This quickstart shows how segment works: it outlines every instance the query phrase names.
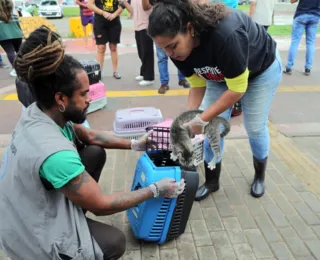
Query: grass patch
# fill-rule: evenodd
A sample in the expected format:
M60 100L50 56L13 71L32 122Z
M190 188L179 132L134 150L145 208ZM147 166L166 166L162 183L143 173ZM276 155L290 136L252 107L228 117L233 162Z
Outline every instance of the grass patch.
M249 13L250 7L250 5L248 4L244 4L242 5L238 5L238 9L244 12Z
M67 38L76 38L75 34L73 32L69 32L67 35Z
M268 28L268 33L273 36L290 36L292 31L292 25L273 25ZM318 33L320 33L320 28L319 26Z
M80 16L80 8L78 7L63 7L64 16L67 17L73 17ZM124 16L128 16L128 11L126 8L122 13L121 15ZM38 8L35 8L34 11L34 16L38 16Z
M78 7L63 7L63 12L65 17L71 17L80 16L80 8Z
M78 7L63 7L63 12L65 17L73 17L80 16L80 8ZM38 16L38 8L35 8L34 16Z
M292 27L292 25L271 25L268 29L268 33L273 36L286 36L291 35Z
M121 16L128 16L129 13L127 9L124 9L122 13L121 12Z

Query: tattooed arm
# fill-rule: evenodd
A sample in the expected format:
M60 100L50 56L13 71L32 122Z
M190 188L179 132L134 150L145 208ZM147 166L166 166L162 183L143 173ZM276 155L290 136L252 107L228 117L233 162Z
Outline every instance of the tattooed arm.
M93 178L85 171L73 179L61 189L65 196L71 201L82 208L87 210L98 216L108 215L123 211L128 209L139 204L144 201L153 197L153 193L150 187L145 188L130 192L116 193L108 195L104 195L101 190L99 186Z
M131 140L116 137L113 135L102 131L98 131L87 128L82 125L74 124L73 127L75 131L76 134L82 143L87 144L87 145L92 144L101 146L105 148L114 149L131 149Z

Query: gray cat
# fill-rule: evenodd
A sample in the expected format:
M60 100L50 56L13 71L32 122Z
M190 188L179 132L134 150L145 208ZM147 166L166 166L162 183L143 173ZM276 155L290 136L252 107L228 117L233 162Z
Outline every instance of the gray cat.
M195 155L193 151L193 147L191 139L191 132L189 127L183 126L183 124L191 120L198 114L202 113L202 110L189 110L179 115L173 122L171 126L170 133L170 140L172 148L172 152L170 157L174 162L178 159L181 165L189 167L194 165L195 159ZM216 159L220 157L220 140L229 133L230 129L230 123L225 119L221 117L215 117L205 126L204 130L204 134L208 139L211 148L214 154L214 158L208 163L208 168L213 169L216 167ZM220 124L224 126L222 134Z

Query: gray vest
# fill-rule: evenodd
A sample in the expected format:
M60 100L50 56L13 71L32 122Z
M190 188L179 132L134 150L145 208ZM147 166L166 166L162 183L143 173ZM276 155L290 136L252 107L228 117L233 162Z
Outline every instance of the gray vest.
M54 189L50 191L45 189L40 179L39 170L45 159L52 154L62 150L72 150L77 151L75 145L64 137L53 120L43 113L34 103L24 112L13 133L11 142L6 149L0 168L0 249L4 250L11 259L33 260L37 259L46 260L52 259L61 260L60 254L69 256L75 260L88 260L103 259L103 253L94 239L90 234L86 219L81 208L77 206L67 199L61 191Z

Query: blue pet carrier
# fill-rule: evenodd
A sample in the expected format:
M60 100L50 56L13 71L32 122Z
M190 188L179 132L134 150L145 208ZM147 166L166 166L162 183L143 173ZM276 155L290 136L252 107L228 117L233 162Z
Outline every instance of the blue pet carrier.
M127 211L127 216L135 237L142 240L155 242L161 244L173 239L184 233L185 229L190 213L198 186L199 180L199 175L194 168L184 168L170 159L170 148L168 135L163 134L164 130L169 135L170 128L154 129L152 139L157 141L157 148L148 144L147 150L140 158L137 163L133 182L131 190L134 191L148 186L152 183L160 180L164 178L174 178L177 182L184 178L186 184L184 192L177 198L172 199L168 198L154 198L143 202Z

